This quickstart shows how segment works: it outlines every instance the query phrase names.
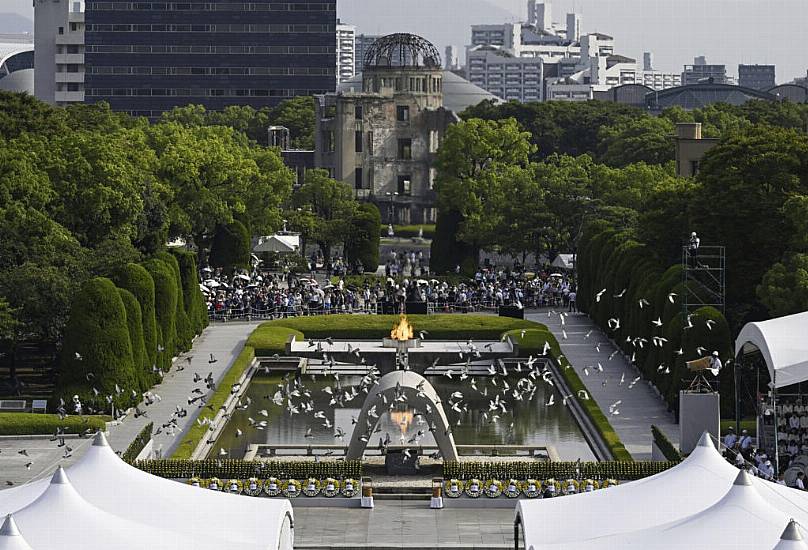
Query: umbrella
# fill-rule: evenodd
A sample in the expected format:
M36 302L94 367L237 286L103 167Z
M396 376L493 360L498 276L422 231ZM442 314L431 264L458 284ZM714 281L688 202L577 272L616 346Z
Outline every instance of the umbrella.
M200 271L209 273L213 272L213 269L209 267L205 267Z
M439 284L439 281L435 279L431 279L430 282L434 284Z
M334 285L329 283L322 288L325 289L329 289L334 288Z
M390 277L388 277L387 280L388 284L392 284L391 285L395 283L394 279Z
M209 288L202 284L199 285L200 290L204 293L209 293L211 292Z
M257 275L255 278L255 280L261 282L263 281L263 277L261 275Z
M257 288L259 286L255 283L251 283L246 286L247 289Z
M554 274L550 274L549 277L563 278L563 275L559 273L552 273Z
M245 274L239 274L234 277L245 281L249 281L251 280L249 276Z
M427 285L429 284L427 280L421 279L419 279L415 282L419 285Z
M223 285L214 279L209 279L204 282L204 285L210 288L216 288Z

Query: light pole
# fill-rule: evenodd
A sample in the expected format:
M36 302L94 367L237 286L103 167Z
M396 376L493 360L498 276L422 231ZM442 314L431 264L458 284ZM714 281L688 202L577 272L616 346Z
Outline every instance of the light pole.
M395 214L394 203L395 197L400 194L397 192L387 192L384 194L390 198L389 215L388 219L390 224L395 224Z

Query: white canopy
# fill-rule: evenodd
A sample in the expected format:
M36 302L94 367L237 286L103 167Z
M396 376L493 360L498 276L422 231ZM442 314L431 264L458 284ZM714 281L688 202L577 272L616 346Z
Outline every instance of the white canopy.
M688 548L723 547L714 540L719 538L736 550L770 549L774 547L791 517L803 525L808 525L808 494L757 478L749 478L754 494L734 486L739 470L728 463L714 447L708 435L704 434L692 454L680 464L662 473L637 481L599 491L550 499L520 501L516 510L524 534L525 548L576 548L605 550L615 548L686 548L677 541L688 541ZM737 539L731 532L741 523L760 528L766 542L745 533ZM699 519L702 515L713 518L735 518L718 523L716 519L703 522ZM760 507L772 512L755 515ZM692 531L694 535L684 535L685 531Z
M743 327L735 341L735 351L736 357L742 352L749 353L759 349L767 365L771 379L777 388L787 386L808 380L808 312L801 313L759 322L748 323Z
M551 265L558 268L563 269L570 270L574 268L575 258L575 254L558 254L554 260Z
M300 247L300 236L287 234L274 234L272 235L260 237L257 245L253 248L253 252L276 252L281 253L296 252Z
M150 475L125 463L109 447L103 435L99 433L85 455L68 470L72 491L89 509L134 523L143 531L154 529L168 531L171 536L164 538L165 544L159 541L147 542L139 537L129 536L129 546L111 546L117 548L146 548L150 550L186 548L218 550L231 546L259 550L291 549L293 533L293 512L288 500L258 498L226 494L198 488ZM0 514L13 513L24 537L36 550L49 550L57 545L39 544L29 535L19 512L38 500L52 485L45 479L30 484L0 491ZM93 550L96 539L101 546L105 539L96 537L95 530L87 529L72 537L86 544L83 548ZM50 516L59 515L52 509L38 507L38 515L46 522Z
M32 550L32 549L22 536L12 516L7 515L0 529L0 550Z

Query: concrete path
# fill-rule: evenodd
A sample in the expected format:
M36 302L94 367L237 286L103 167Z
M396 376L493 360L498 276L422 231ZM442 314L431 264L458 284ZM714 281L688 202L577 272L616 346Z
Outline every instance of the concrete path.
M154 449L162 452L163 457L168 457L182 439L182 435L187 431L199 415L200 409L197 405L187 405L187 399L195 387L208 393L203 382L193 382L195 372L204 379L210 372L217 383L228 370L241 351L247 338L260 322L235 322L210 324L195 341L191 351L181 355L175 362L171 371L164 377L163 382L153 388L152 392L160 396L160 401L147 407L144 403L139 404L139 409L147 411L147 416L136 418L132 415L127 416L120 424L111 428L108 440L114 450L122 452L149 422L153 422L155 431L170 420L177 406L187 409L188 415L178 421L179 430L175 430L173 435L166 434L166 430L154 437ZM209 363L211 353L217 360L214 364ZM190 356L191 363L186 362Z
M658 426L676 446L679 442L679 426L675 423L673 414L668 412L666 404L646 381L640 380L632 389L628 389L630 382L641 373L619 352L609 361L610 355L618 349L609 342L607 337L587 315L573 312L565 317L565 326L561 326L560 315L548 315L546 311L542 313L531 313L526 315L527 319L544 324L556 335L562 350L595 400L606 415L628 451L637 460L651 460L651 424ZM623 401L617 408L619 415L609 414L609 407L619 400ZM603 367L602 374L595 368L599 362ZM626 379L622 386L618 383L624 374ZM566 331L567 339L562 338L562 328ZM588 368L589 376L584 375L583 369ZM590 337L585 335L591 331ZM599 343L599 351L595 348Z
M377 500L374 509L313 507L299 506L292 500L295 516L295 549L347 549L352 548L375 549L409 548L426 549L442 549L469 548L484 549L513 548L513 508L451 508L450 504L442 510L429 510L427 500L411 501Z

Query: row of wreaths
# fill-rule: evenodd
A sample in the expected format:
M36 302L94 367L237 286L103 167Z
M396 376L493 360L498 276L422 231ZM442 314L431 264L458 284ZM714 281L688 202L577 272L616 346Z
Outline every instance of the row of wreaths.
M495 498L503 495L509 498L517 498L521 496L532 498L560 496L592 491L617 485L617 481L612 479L600 481L591 479L579 480L573 479L561 480L549 479L543 480L529 479L523 480L511 479L504 483L496 479L482 480L474 478L469 480L449 479L444 482L443 493L450 498L458 498L463 495L473 498L484 496L491 498Z
M200 478L195 477L188 480L189 485L234 494L242 494L252 496L267 496L272 497L281 496L292 498L302 495L310 497L318 496L333 497L340 495L347 497L352 497L359 493L360 484L358 480L351 478L340 480L329 478L322 480L315 478L311 478L301 481L294 479L287 479L283 480L272 477L265 479L252 478L245 480L238 479Z

